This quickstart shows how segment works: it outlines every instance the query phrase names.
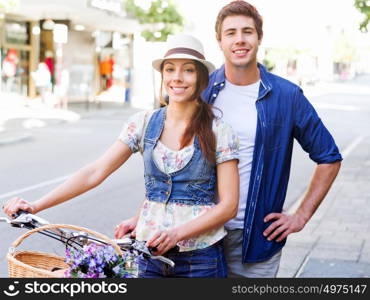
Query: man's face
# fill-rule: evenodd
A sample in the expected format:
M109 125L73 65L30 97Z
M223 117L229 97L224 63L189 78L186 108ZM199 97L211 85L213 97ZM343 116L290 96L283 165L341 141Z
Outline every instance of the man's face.
M225 63L227 67L242 68L246 68L254 64L255 65L257 61L257 53L260 42L255 26L254 20L249 17L241 15L227 16L223 22L221 28L220 40L218 42L220 47L223 52L225 59Z

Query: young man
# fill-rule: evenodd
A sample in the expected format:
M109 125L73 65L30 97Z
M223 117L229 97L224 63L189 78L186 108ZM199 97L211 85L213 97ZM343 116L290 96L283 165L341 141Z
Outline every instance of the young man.
M220 10L216 23L216 36L220 47L224 54L225 64L211 75L208 88L202 98L222 110L224 120L231 125L240 137L240 159L239 163L240 183L240 201L238 216L227 223L228 234L225 242L229 273L229 277L275 277L280 263L281 251L289 234L302 230L326 195L338 172L342 158L332 137L299 87L292 83L268 72L261 64L257 63L257 52L263 36L262 19L255 7L244 1L233 1ZM294 137L317 165L314 174L303 200L296 212L291 215L282 213L288 183Z
M240 194L238 215L226 224L228 232L225 242L229 277L275 277L280 263L281 251L289 234L302 230L322 201L329 190L339 170L342 158L332 137L299 87L292 83L268 72L262 65L257 63L257 52L263 36L262 19L255 7L244 1L233 1L221 9L216 22L216 36L225 59L225 64L211 75L207 90L203 94L203 99L221 109L223 118L238 134L240 141L239 158ZM294 137L317 165L315 171L303 200L296 212L291 215L282 213L289 177ZM118 237L136 227L136 216L121 223L115 232Z

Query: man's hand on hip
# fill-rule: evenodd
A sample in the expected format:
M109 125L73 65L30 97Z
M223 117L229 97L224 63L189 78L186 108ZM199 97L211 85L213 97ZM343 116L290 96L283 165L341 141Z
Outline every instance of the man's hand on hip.
M272 224L262 233L269 241L276 240L276 242L280 242L286 238L289 234L293 233L298 232L303 229L306 223L305 219L297 213L291 215L283 213L271 213L264 218L264 222L266 223L272 220L274 220Z

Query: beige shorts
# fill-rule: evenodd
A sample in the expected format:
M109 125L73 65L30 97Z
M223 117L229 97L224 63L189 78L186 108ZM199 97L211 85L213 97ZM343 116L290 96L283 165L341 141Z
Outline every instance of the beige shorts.
M275 278L278 272L279 267L281 258L281 251L280 251L266 261L254 263L242 263L242 249L243 229L237 229L235 230L229 230L227 235L224 239L224 249L228 267L228 277L233 278Z

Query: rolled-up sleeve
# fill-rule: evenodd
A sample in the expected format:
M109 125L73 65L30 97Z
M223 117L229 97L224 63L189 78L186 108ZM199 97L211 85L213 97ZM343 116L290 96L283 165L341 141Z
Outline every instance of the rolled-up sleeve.
M312 105L304 95L301 89L297 88L295 96L294 111L294 136L300 144L304 150L308 153L310 158L318 164L331 163L342 160L342 157L336 144L333 137L325 126Z

